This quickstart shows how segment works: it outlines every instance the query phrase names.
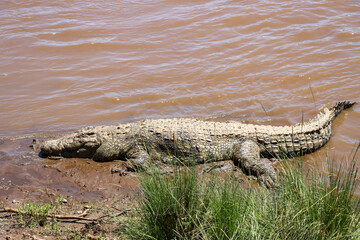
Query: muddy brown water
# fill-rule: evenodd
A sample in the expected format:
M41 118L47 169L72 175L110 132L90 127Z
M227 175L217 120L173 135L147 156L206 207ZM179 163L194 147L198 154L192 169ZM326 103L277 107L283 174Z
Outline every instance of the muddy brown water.
M297 123L314 117L319 109L339 100L348 100L360 102L360 1L232 1L228 0L192 1L71 1L5 0L0 3L0 197L8 199L30 195L42 194L42 189L53 189L65 194L93 198L120 191L126 195L134 180L108 173L115 163L100 164L84 160L72 159L55 162L39 158L28 147L33 137L44 139L90 125L114 124L147 118L196 117L219 120L240 120L251 123L280 125ZM332 139L324 148L304 158L307 166L322 168L327 162L326 155L335 160L335 169L345 165L350 154L360 139L360 107L357 105L339 116L334 123Z

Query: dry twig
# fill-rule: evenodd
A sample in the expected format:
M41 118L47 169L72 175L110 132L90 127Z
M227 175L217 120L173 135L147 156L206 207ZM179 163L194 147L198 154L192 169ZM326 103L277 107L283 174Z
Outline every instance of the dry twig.
M78 215L64 215L50 214L46 214L46 217L59 219L64 220L72 220L70 219L77 220L92 221L96 221L97 219L86 218L83 216L86 216L89 210L90 209L86 209L84 212ZM23 214L27 214L26 212L11 208L5 208L0 210L0 213L8 212L12 213ZM37 213L33 213L30 215L34 215L34 216L38 215Z

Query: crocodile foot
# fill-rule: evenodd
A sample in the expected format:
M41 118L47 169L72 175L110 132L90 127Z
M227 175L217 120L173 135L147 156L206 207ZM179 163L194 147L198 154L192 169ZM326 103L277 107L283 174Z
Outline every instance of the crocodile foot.
M271 164L265 159L260 159L260 148L256 142L252 140L245 140L237 145L235 149L234 156L234 163L244 170L242 171L246 174L255 176L260 184L264 185L268 188L276 187L277 183L277 176L275 170Z
M261 159L258 163L254 164L253 163L250 167L252 173L257 176L258 182L262 185L266 186L268 188L273 188L277 186L278 182L277 175L274 168L270 164L267 160L263 159Z

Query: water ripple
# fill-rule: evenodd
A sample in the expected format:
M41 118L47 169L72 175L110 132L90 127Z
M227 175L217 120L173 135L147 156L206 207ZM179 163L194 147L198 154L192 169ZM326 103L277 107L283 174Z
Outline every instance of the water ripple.
M192 116L243 119L258 119L265 122L272 120L277 123L294 123L301 119L301 111L314 115L319 107L330 102L345 99L359 101L360 78L359 65L360 33L358 24L359 6L358 2L310 1L241 1L221 0L182 2L163 1L76 1L26 1L14 0L0 3L0 47L1 51L0 64L0 136L26 134L35 131L49 131L54 128L67 129L86 125L107 124L137 120L145 118ZM350 139L359 139L359 132L354 132ZM262 105L268 109L268 116L264 113Z

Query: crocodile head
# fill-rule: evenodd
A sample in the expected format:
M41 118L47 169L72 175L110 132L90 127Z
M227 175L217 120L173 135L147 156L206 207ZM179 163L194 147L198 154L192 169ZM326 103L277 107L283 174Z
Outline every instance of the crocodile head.
M44 157L57 156L69 158L69 157L80 158L92 158L97 150L101 144L101 140L98 136L95 131L91 131L91 128L87 128L79 131L75 133L65 136L55 140L50 140L46 141L41 145L41 149L40 156Z

